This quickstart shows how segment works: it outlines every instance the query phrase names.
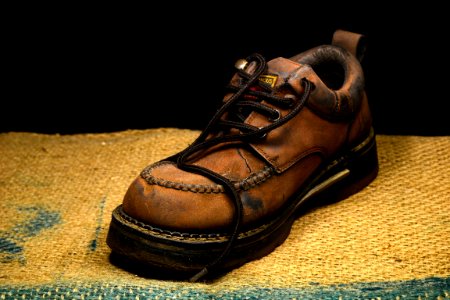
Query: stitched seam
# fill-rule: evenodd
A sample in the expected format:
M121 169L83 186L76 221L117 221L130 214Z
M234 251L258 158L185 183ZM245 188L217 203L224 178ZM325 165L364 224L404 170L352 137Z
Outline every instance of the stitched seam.
M308 156L312 154L319 154L323 156L321 157L327 157L325 149L322 147L314 147L304 152L290 160L284 163L283 165L279 166L279 168L282 172L289 168L301 160Z
M290 160L280 165L279 166L278 162L273 159L261 148L257 146L252 144L252 146L257 149L255 150L260 151L260 152L265 159L274 166L279 173L283 172L296 163L302 159L310 154L314 153L318 153L324 155L322 156L327 156L327 151L322 147L316 147L309 149L304 152L301 153Z
M278 171L279 169L277 165L277 161L271 158L269 154L266 152L260 147L256 145L252 144L252 145L258 152L262 153L262 156L269 162L276 167Z
M153 165L148 166L141 172L141 176L148 184L152 185L156 185L167 188L190 192L205 194L210 194L214 193L216 194L225 192L224 186L220 185L213 185L191 184L176 182L155 177L151 174L152 170L161 165L166 164L171 164L171 162L160 162ZM240 181L234 183L234 187L238 190L248 190L262 183L271 177L274 172L271 167L265 166L264 168L256 173L252 173L246 178Z
M257 186L258 185L262 183L268 179L272 176L274 172L272 168L265 166L262 170L257 173L254 173L239 182L235 183L235 187L239 190L243 190L245 191Z
M119 218L121 222L126 222L146 230L146 231L150 231L150 234L174 240L206 241L228 241L228 233L194 233L175 231L161 228L144 223L133 218L129 216L120 208L116 211ZM252 235L263 230L271 225L270 222L259 227L243 232L239 234L239 238L244 238L248 236Z
M339 114L340 112L341 100L339 96L336 92L336 91L333 90L332 92L334 93L335 99L335 107L333 109L333 113L335 114Z

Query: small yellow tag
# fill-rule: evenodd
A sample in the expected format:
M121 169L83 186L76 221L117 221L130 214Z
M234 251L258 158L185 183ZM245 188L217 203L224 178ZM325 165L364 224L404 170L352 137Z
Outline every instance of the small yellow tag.
M274 75L261 75L258 80L266 84L271 86L273 88L275 86L278 76Z

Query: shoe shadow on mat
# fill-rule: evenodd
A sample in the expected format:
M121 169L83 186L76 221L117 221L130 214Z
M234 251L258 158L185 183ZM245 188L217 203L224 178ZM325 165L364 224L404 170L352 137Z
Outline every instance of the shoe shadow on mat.
M331 187L327 189L327 193L320 193L313 196L302 204L301 209L297 210L295 215L298 219L307 213L320 208L340 201L359 191L375 178L378 172L378 167L364 180L368 182L360 182L357 184L351 184L345 179ZM112 252L109 258L112 264L126 271L137 275L144 278L161 280L182 281L186 281L195 274L190 273L176 272L159 267L138 262L120 254ZM211 283L230 272L231 270L226 271L210 273L204 276L201 281L207 283Z

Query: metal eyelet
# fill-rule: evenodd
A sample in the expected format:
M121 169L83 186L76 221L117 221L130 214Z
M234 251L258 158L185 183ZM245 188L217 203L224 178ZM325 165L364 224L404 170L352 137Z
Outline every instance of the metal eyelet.
M276 111L276 115L275 117L271 117L270 116L269 121L274 122L278 121L279 119L280 121L281 115L281 114L279 110L274 110L275 113Z
M235 68L239 70L244 70L248 64L248 61L244 59L240 59L238 60L237 60L235 64Z
M259 139L263 139L267 137L267 132L265 133L260 136L258 136ZM259 129L263 129L265 127L259 127Z
M302 78L301 81L302 86L304 87L306 82L308 82L310 85L311 91L314 91L316 88L315 84L311 81L306 78Z
M296 96L292 94L287 94L283 97L286 99L289 99L290 100L288 106L290 108L294 106L295 102Z

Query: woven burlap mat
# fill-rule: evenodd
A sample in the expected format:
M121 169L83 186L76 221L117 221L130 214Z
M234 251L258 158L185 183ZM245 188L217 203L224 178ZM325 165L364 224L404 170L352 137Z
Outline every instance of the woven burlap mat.
M340 202L312 210L296 221L286 242L269 255L235 270L212 283L191 283L164 281L138 277L112 265L108 258L110 251L105 242L112 210L120 204L127 187L145 166L184 148L198 135L197 131L174 129L154 129L103 134L69 135L65 136L28 133L0 133L0 288L53 285L61 288L74 283L84 285L95 284L109 288L122 286L151 287L170 292L185 288L214 293L225 290L240 290L254 287L271 289L298 288L307 286L412 280L450 277L450 137L377 136L380 165L379 177L361 192Z

